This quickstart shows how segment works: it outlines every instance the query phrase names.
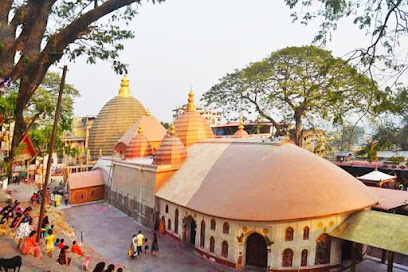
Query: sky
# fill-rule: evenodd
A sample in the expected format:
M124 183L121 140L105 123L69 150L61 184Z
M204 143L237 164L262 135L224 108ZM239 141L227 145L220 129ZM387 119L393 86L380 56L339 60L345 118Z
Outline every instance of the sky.
M187 102L188 94L191 85L196 95L196 104L202 94L216 84L221 77L237 68L242 68L251 62L261 60L272 52L288 46L300 46L310 44L318 30L318 22L312 25L304 26L298 23L292 23L290 15L292 11L285 5L283 0L221 0L168 0L160 4L144 3L139 9L139 13L130 26L135 32L135 38L125 42L125 50L120 53L120 60L130 65L128 69L131 93L160 120L168 122L172 120L172 109ZM73 64L64 59L62 63L68 65L67 81L81 91L81 97L75 100L75 116L97 115L104 105L118 93L121 76L114 73L110 63L100 61L95 65L86 64L84 59L79 59ZM343 23L339 28L326 48L332 51L333 55L340 57L357 47L369 44L365 34L349 23ZM59 71L54 66L53 71Z

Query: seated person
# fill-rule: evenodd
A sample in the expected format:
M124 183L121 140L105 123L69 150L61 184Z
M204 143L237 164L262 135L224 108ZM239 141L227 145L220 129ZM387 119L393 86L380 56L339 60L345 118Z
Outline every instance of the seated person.
M71 248L71 252L78 255L83 256L84 256L84 254L80 247L76 242L77 241L73 241L73 244Z

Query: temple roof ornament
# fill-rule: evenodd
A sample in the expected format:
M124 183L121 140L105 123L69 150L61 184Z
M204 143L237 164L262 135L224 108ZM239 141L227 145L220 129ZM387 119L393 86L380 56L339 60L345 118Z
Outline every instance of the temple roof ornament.
M194 93L191 87L189 94L188 103L187 110L190 111L195 111L196 109L194 102Z
M146 111L146 116L150 116L151 115L150 108L147 108Z
M130 95L129 80L127 74L126 72L121 80L121 88L119 90L119 94L117 95L125 97L131 96Z
M164 138L161 144L154 157L152 164L155 165L170 165L174 167L178 167L184 162L187 157L187 151L180 139L176 136L176 132L174 122L170 125L170 131Z
M143 129L141 125L139 125L138 128L137 132L131 140L126 150L125 156L127 158L125 159L142 158L151 156L153 152L151 144L145 135L143 135Z
M194 99L194 92L190 89L187 108L188 109L175 119L174 123L177 135L186 148L190 147L191 145L200 140L205 139L214 138L211 128L204 118L195 110Z
M232 137L233 138L250 138L250 137L246 131L244 130L244 126L243 117L241 114L240 123L238 127L238 130L236 131Z

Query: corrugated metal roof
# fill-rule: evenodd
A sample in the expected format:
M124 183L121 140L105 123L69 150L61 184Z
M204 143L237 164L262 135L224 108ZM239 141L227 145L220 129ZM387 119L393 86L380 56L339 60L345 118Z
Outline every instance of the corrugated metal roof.
M330 235L341 239L355 242L379 248L406 255L408 255L408 232L404 229L408 224L408 216L398 215L381 212L371 211L363 211L354 213L350 216L333 231Z
M408 205L408 192L404 191L389 189L373 187L367 187L378 197L379 201L374 207L380 209L384 210L388 210L403 206Z

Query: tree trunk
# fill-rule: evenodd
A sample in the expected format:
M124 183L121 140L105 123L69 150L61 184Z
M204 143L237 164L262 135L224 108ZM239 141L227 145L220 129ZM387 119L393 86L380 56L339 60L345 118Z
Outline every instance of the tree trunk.
M295 144L298 146L300 146L300 141L302 125L302 112L296 111L295 112L294 116L295 122Z

